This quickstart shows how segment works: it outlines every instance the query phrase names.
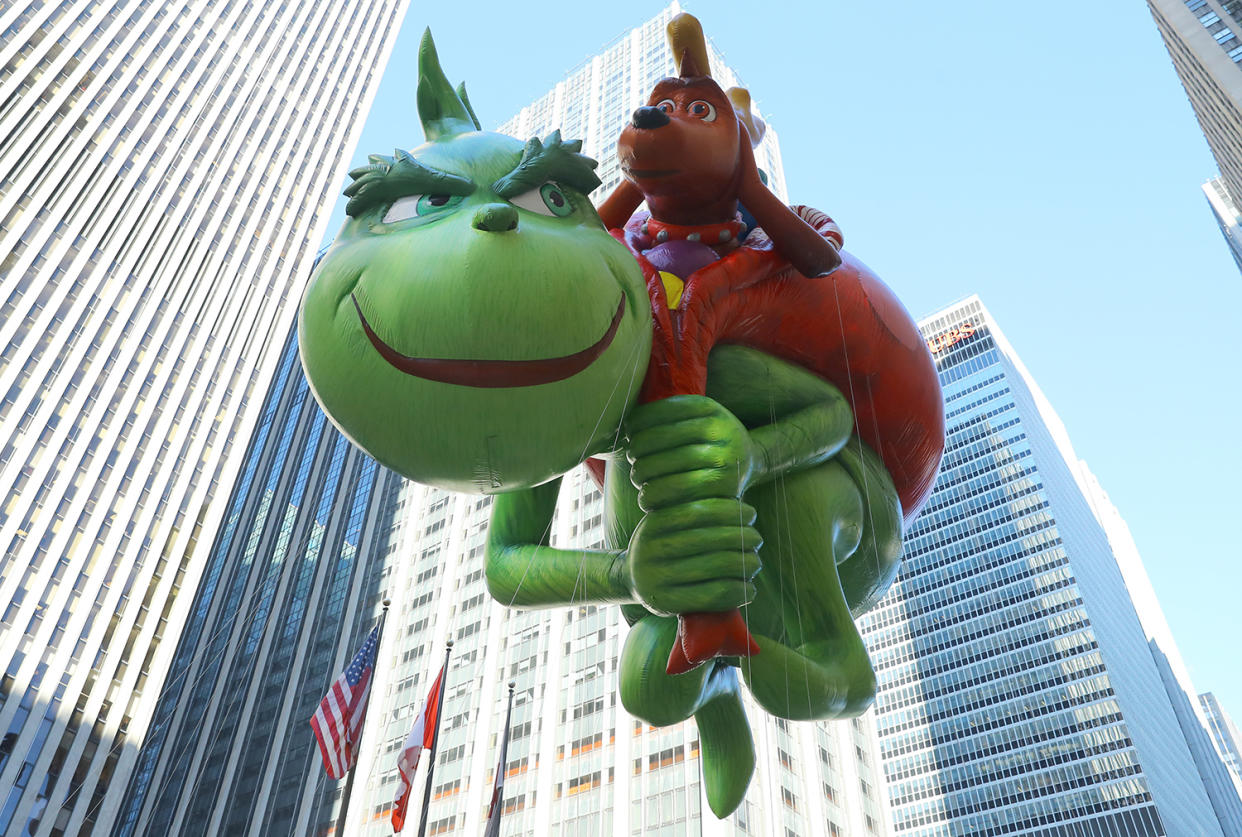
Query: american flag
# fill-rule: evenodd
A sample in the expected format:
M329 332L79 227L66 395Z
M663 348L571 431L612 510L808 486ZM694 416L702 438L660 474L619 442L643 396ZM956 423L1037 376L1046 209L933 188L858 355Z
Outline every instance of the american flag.
M354 766L355 749L359 739L368 701L378 642L378 625L371 632L344 672L338 677L322 700L310 723L318 742L326 771L331 778L340 779Z

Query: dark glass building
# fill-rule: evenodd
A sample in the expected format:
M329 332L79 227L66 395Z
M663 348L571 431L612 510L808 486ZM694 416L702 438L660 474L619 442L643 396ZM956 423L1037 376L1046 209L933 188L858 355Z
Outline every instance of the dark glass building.
M308 721L330 684L347 663L378 614L383 593L383 558L400 479L364 455L330 425L311 395L298 359L295 328L287 338L278 370L230 498L226 520L212 550L114 831L118 835L168 834L297 835L324 833L334 820L338 783L326 777Z
M1020 834L1035 837L1171 837L1224 834L1153 656L1127 580L1096 507L1092 477L1074 454L1065 428L978 298L972 298L927 317L921 324L944 388L947 438L941 470L932 497L906 535L902 573L880 605L860 620L880 684L876 706L881 752L896 836L907 837Z

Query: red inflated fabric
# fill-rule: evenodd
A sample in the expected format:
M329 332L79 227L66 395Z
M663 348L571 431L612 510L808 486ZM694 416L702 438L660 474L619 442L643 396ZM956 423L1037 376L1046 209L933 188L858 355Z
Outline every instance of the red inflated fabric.
M643 269L652 303L655 336L643 397L647 401L676 394L702 394L706 387L706 357L717 343L742 344L810 369L839 388L853 407L858 433L884 461L897 490L907 524L912 521L932 490L944 447L944 418L942 394L934 363L913 319L884 283L859 261L843 251L841 267L824 277L805 277L790 268L759 230L741 247L687 277L679 306L670 312L660 275L633 245L642 216L634 216L626 232L613 230L613 235L631 248ZM806 207L793 208L824 235L837 228L827 216Z

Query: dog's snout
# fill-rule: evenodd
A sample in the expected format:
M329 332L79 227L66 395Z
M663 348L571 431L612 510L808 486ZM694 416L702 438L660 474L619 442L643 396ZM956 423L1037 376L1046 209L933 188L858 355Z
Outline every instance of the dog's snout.
M654 129L669 124L670 118L663 110L654 106L644 106L635 110L632 116L632 125L639 129Z

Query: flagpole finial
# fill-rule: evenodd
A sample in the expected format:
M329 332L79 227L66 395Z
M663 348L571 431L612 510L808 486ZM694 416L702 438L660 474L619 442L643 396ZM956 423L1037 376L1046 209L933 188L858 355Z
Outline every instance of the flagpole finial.
M447 642L446 640L446 647L450 649L453 647L454 643L452 640L448 640Z
M514 692L516 683L512 680L508 684L508 688L511 695Z
M386 610L390 607L391 603L391 599L387 598L384 598L381 603L384 609Z

